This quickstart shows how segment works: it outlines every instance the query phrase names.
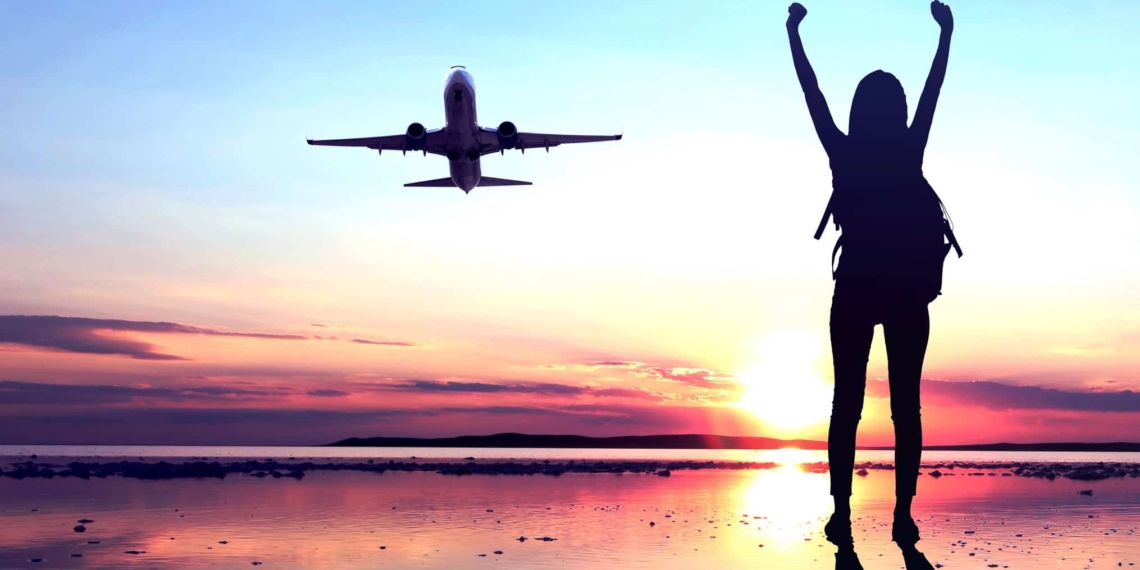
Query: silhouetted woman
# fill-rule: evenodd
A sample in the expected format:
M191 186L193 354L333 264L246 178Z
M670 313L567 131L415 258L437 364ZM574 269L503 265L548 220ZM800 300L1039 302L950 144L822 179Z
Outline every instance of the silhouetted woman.
M828 155L833 177L833 194L815 237L819 239L830 215L842 232L836 251L842 251L834 276L836 281L830 319L835 388L828 444L831 484L836 511L825 528L828 539L841 547L851 546L850 500L857 428L862 409L869 352L875 325L882 324L887 348L892 417L896 440L896 505L891 538L901 546L913 548L920 536L909 509L915 492L921 452L920 377L929 335L928 304L940 294L943 262L951 246L958 249L939 199L922 174L923 155L947 64L953 21L949 7L937 1L931 3L931 12L942 31L936 55L910 127L905 92L896 77L878 69L861 80L853 98L847 135L837 129L803 48L798 28L808 11L798 3L790 5L787 27L795 66L816 132Z

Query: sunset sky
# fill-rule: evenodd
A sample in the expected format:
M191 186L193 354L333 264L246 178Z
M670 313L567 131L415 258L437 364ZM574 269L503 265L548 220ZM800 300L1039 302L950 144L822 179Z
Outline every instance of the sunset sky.
M819 243L810 238L830 192L830 173L795 79L785 33L786 3L431 2L319 4L303 2L0 2L0 443L318 444L352 436L444 436L504 432L614 435L692 432L823 439L832 386L827 328L833 229ZM950 65L926 156L925 173L952 213L966 257L947 259L944 296L931 305L933 330L923 382L926 443L1135 440L1140 430L1140 187L1135 172L1140 2L1063 3L957 1ZM913 109L937 44L938 30L924 1L839 2L811 1L801 34L833 114L844 131L853 89L865 73L882 68L901 78ZM523 131L626 135L622 141L484 158L484 175L533 181L535 186L459 189L401 187L406 182L447 176L444 158L307 146L303 139L401 134L410 122L443 126L443 74L454 64L465 64L476 82L482 125L511 120ZM875 339L860 444L891 445L881 330Z

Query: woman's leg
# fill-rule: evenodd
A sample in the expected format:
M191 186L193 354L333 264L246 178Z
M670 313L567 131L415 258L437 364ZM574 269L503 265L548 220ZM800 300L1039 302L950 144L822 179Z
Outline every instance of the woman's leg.
M894 313L884 321L884 333L888 357L891 413L895 431L896 520L909 521L911 501L915 494L922 449L922 434L920 408L920 384L923 364L929 337L930 324L928 306L922 305ZM912 539L917 540L917 530L915 526ZM908 530L904 535L909 537L912 533ZM914 525L911 521L908 528Z
M834 393L831 418L828 436L828 454L831 488L836 506L836 514L849 516L857 429L861 416L866 380L867 363L875 325L865 305L856 301L839 298L833 300L830 327L834 372Z

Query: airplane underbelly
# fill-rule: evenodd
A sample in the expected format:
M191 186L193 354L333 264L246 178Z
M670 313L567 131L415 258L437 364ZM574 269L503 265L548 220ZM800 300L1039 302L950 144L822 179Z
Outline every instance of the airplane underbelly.
M461 189L466 193L477 186L481 177L480 161L456 160L449 161L452 181Z

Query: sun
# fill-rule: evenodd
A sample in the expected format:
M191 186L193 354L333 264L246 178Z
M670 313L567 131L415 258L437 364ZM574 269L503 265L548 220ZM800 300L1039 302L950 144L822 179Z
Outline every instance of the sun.
M737 406L753 414L760 420L771 427L785 431L805 428L826 420L830 415L831 387L816 370L815 365L822 352L821 343L810 332L784 329L772 332L758 342L755 357L756 365L738 377L746 388Z

